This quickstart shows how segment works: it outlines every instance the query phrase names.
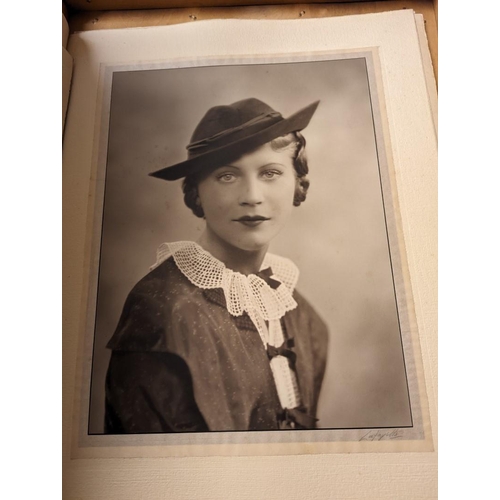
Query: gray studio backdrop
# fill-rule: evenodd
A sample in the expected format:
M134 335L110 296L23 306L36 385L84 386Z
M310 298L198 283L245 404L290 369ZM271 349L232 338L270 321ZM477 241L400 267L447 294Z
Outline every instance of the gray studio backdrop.
M286 116L319 99L320 105L310 124L305 130L311 185L306 202L295 209L288 225L272 243L271 251L292 259L301 271L298 287L329 325L330 337L327 369L319 406L319 426L324 428L395 427L412 425L383 208L369 88L364 58L330 61L281 64L225 66L124 72L115 73L113 79L96 325L93 360L89 433L103 433L104 383L110 353L105 347L115 329L127 294L155 261L156 248L164 241L197 240L205 224L183 205L181 181L167 182L149 177L148 172L186 159L185 148L196 125L209 107L251 97L261 99Z

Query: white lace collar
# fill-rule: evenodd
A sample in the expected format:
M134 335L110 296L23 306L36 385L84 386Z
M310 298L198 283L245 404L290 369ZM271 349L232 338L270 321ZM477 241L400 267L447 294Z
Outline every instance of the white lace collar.
M178 268L191 283L202 289L210 289L221 288L224 293L228 312L234 316L239 316L246 312L252 317L256 313L263 319L267 321L280 319L286 312L298 307L292 295L297 282L299 273L298 269L292 261L286 258L267 253L260 270L272 267L272 279L281 283L277 288L273 288L262 278L254 274L246 276L230 269L195 242L187 241L160 244L157 253L157 262L151 267L153 269L172 256Z

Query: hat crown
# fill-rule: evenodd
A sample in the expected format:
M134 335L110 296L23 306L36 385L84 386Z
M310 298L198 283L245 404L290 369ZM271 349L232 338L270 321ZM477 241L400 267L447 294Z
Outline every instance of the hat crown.
M227 105L222 105L213 107L208 110L194 131L191 140L192 143L208 138L229 130L239 127L260 116L277 112L265 103L255 98L249 98Z

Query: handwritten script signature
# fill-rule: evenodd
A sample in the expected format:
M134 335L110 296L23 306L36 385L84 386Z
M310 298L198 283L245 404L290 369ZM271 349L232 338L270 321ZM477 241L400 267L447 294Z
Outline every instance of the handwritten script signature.
M388 440L401 439L403 436L399 429L393 429L395 430L388 431L372 430L368 432L359 439L359 441L377 441Z

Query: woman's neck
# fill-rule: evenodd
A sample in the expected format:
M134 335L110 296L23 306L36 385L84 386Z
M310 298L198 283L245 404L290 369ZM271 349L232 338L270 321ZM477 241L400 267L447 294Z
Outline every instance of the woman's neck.
M222 240L206 228L198 240L198 244L217 259L224 263L227 268L245 275L257 273L260 269L265 256L267 252L268 245L255 251L246 251L233 246Z

